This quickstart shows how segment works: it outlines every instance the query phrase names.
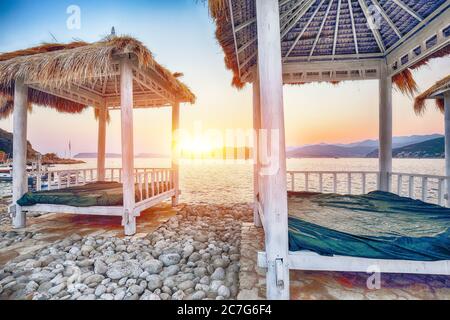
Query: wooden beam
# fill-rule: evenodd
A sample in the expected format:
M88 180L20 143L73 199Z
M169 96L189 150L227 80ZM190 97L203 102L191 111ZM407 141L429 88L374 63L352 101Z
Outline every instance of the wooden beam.
M292 270L317 271L348 272L354 272L367 273L370 267L378 266L381 273L404 274L418 274L441 275L450 275L450 260L432 261L418 261L404 260L382 259L374 259L344 256L323 256L311 251L299 251L297 252L290 252L289 257L289 264ZM257 265L261 268L266 268L266 253L259 251Z
M304 1L300 0L294 6L292 9L284 13L280 17L280 22L289 15L296 16L297 20L292 24L288 26L289 21L293 21L290 19L283 25L282 30L282 39L286 34L298 21L301 17L313 3L314 0L308 0ZM237 58L240 54L257 41L256 37L249 40L248 42L237 49ZM245 27L251 24L256 22L256 18L250 20L243 24L235 28L235 34L241 30ZM287 0L280 3L280 7L293 0ZM301 5L303 5L297 11L293 13L292 11ZM239 60L238 62L240 68L247 63L242 63L241 64ZM252 58L257 54L253 53ZM236 46L237 48L237 43L235 40ZM305 5L308 5L307 8Z
M448 179L449 176L450 178L450 91L446 91L444 94L445 122L445 163L446 173L445 173L447 178L446 180L446 188L447 198L446 203L447 207L450 207L450 179Z
M338 36L339 27L340 19L341 4L342 0L338 0L337 14L336 21L333 45L333 49L332 53L333 59L334 61L334 58L336 51Z
M23 210L27 212L35 212L58 213L69 214L84 215L107 216L123 216L123 208L116 206L109 206L87 207L77 207L61 205L43 204L39 204L27 207L23 207Z
M26 225L26 216L21 207L17 205L17 201L28 191L28 182L26 169L27 161L27 123L28 101L28 88L21 79L16 79L15 82L14 101L13 120L13 175L12 198L13 207L12 214L13 228L24 228Z
M180 103L174 103L172 107L172 162L173 178L174 184L175 194L172 198L172 206L174 207L178 205L179 201L179 154L180 152L178 143L180 138L179 136L180 118Z
M300 20L303 16L311 7L314 4L315 0L307 0L301 5L303 6L299 7L293 15L294 16L294 20L289 20L292 22L288 22L284 24L281 28L281 39L283 39L289 32Z
M295 48L301 38L319 11L323 4L325 0L321 0L321 1L317 8L306 24L302 30L296 38L294 42L286 54L284 58L284 59L288 57Z
M387 50L387 54L386 58L387 62L390 67L389 71L392 76L399 73L420 61L430 55L449 45L450 43L450 38L444 36L443 31L445 28L449 26L450 16L450 0L447 0L442 6L427 17L412 30L405 35L403 37L398 43ZM433 37L437 38L435 46L427 46L427 41ZM407 54L408 58L406 62L401 61ZM414 50L419 49L419 54ZM394 64L396 64L396 68L393 68Z
M231 0L228 0L228 3L229 7L232 30L234 43L235 45L235 49L236 59L238 67L238 72L240 78L241 76L241 68L239 55L238 50L238 46L236 32L235 27L234 16L233 11L232 4Z
M236 33L251 25L252 23L253 25L256 21L256 18L253 18L243 23L238 26L235 26L235 31Z
M349 9L350 13L352 29L354 41L355 49L356 54L359 55L359 50L357 38L355 24L353 12L353 9L351 0L348 0Z
M392 77L389 76L388 72L388 68L384 61L381 64L381 74L379 82L379 159L380 181L380 190L388 192L390 191L390 187L389 183L390 179L390 173L392 173L392 118Z
M65 89L50 87L43 87L37 84L29 85L29 88L49 94L58 97L78 103L84 105L96 107L102 107L104 104L104 100L100 97L84 91L73 87L71 88L63 88Z
M393 0L393 2L397 4L399 6L405 11L407 12L412 16L419 21L421 21L424 19L420 16L413 10L407 5L400 0Z
M380 33L378 29L372 28L371 27L372 34L373 34L381 52L385 54L386 50ZM365 0L358 0L359 3L362 9L367 21L370 21L372 18L368 10Z
M390 18L386 13L383 8L378 1L379 0L372 0L375 5L383 17L388 23L389 25L394 31L400 39L402 38L402 34Z
M263 205L266 227L266 243L268 268L267 275L267 299L281 299L288 300L290 295L289 291L288 242L288 221L287 198L286 155L284 119L281 47L279 11L278 0L256 0L258 37L258 59L260 86L261 126L271 134L278 135L278 138L271 138L271 163L266 163L261 172L263 184L262 188L264 201Z
M154 79L149 75L140 71L141 70L134 69L136 75L134 79L134 80L161 97L162 99L166 99L168 102L173 103L177 100L176 99L175 95L171 93L171 92L161 85L159 81L157 81Z
M107 115L108 112L106 106L98 109L99 114L98 121L98 144L97 167L97 181L105 181L106 156L106 137Z
M262 226L262 222L259 213L258 203L260 202L260 162L259 149L260 137L261 123L260 88L259 76L257 74L253 83L253 126L254 130L253 155L254 166L253 168L254 172L253 176L254 182L254 222L255 226L260 227Z
M328 7L318 33L315 40L309 56L308 60L310 60L315 50L317 44L319 40L324 26L328 18L329 13L334 0L330 0Z
M136 234L136 218L134 214L135 200L134 158L133 131L133 72L132 63L128 58L123 58L120 63L121 75L120 87L121 97L121 116L122 148L122 164L123 172L122 176L123 184L123 203L124 207L123 218L123 223L125 230L125 235L130 236Z

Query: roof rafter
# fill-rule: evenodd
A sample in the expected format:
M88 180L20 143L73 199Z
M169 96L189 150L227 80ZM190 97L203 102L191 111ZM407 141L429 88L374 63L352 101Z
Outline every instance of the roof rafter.
M341 1L343 0L338 0L338 4L336 21L334 37L333 48L332 55L334 56L336 52L337 42L339 27L340 19Z
M296 9L307 0L298 0L290 9L285 12L281 14L280 15L280 21L281 21L288 16L293 16L294 14L294 10ZM289 0L291 1L284 1L284 3L280 3L280 8L284 5L293 0Z
M318 42L324 26L328 18L329 13L334 0L330 0L328 7L321 25L317 35L310 53L308 61L310 59L314 52Z
M353 9L351 1L352 0L348 0L349 9L352 25L352 29L354 41L355 49L356 54L359 54L359 50L357 38L356 31L355 23L354 18Z
M395 3L405 11L408 12L408 13L419 21L421 21L424 19L414 11L407 5L400 0L393 0L394 4Z
M394 31L400 39L402 38L402 34L387 14L383 8L378 1L379 0L371 0L375 5L383 17L388 23L389 25Z
M382 53L385 53L386 50L380 33L378 29L374 28L370 28ZM368 11L367 5L365 4L364 0L358 0L359 3L367 20L367 21L371 21L372 18L369 12Z
M322 0L313 14L310 18L309 20L297 37L292 45L286 54L284 58L290 57L289 56L294 49L305 32L319 11L323 4L325 0Z
M237 39L235 27L235 24L233 10L231 0L228 1L229 6L231 23L233 36L234 40L235 47L235 51L237 62L239 74L239 78L241 75L241 70L239 56L237 44L238 44Z
M294 14L294 20L291 20L291 23L286 24L282 27L281 38L283 39L289 32L300 20L303 16L310 8L315 1L316 0L307 0L303 3L302 7L298 8L296 12Z

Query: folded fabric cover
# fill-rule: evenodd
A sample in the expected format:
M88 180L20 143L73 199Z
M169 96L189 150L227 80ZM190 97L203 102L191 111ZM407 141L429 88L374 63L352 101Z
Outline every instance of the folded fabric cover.
M123 187L121 183L113 182L97 182L95 183L91 183L81 186L72 187L59 190L55 190L34 192L30 192L24 195L17 203L21 206L32 206L38 204L46 204L63 205L77 207L111 206L123 206ZM139 194L136 187L136 201L139 201Z
M434 205L384 192L376 191L364 196L350 196L303 193L291 194L289 201L289 242L291 251L310 250L323 255L337 255L367 258L427 261L450 260L450 209Z

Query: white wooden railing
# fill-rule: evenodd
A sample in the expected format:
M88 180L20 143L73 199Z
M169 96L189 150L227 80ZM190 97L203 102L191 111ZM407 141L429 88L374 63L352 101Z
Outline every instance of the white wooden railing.
M58 190L75 186L79 186L98 181L98 173L97 169L73 169L69 170L43 170L41 173L33 172L28 175L36 179L36 190L41 191L45 185L47 190ZM174 186L174 173L172 169L137 168L134 171L135 181L140 189L145 190L147 195L151 193L153 195L172 189ZM105 171L105 181L122 183L123 170L120 168L107 168Z
M299 191L342 194L352 194L356 195L365 194L372 191L378 190L380 185L380 176L379 172L369 171L288 171L288 191ZM447 200L446 183L450 183L450 177L434 175L399 173L390 173L390 192L404 196L443 206L447 206Z
M318 192L322 193L353 194L365 194L368 192L376 190L379 188L379 172L345 171L288 171L288 191L295 191Z
M137 186L137 190L139 194L140 203L141 202L154 197L174 190L175 188L175 182L174 178L175 170L171 169L141 169L137 170L135 175Z
M450 177L435 175L414 174L400 173L391 173L390 180L391 192L395 193L401 196L406 196L413 199L418 199L427 202L437 204L442 206L446 206L448 205L447 201L448 197L446 190L447 183L450 183Z

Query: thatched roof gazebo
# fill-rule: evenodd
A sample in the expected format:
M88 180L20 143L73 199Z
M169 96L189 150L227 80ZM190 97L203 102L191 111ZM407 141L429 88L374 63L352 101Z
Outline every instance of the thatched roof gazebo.
M379 81L379 188L383 191L390 191L392 171L392 94L393 84L404 93L415 94L417 87L410 72L432 58L444 56L450 53L450 0L426 1L422 0L209 0L209 8L217 27L216 36L225 53L225 64L233 73L232 84L239 89L249 82L253 84L253 97L254 129L278 133L276 141L271 141L272 156L269 166L257 159L255 166L255 225L264 225L266 236L266 252L259 257L259 265L268 268L267 279L267 295L269 299L289 299L289 269L362 271L370 261L361 259L349 260L337 258L325 258L301 254L295 255L289 254L286 153L282 85L287 84L301 84L315 82L332 82L374 79ZM394 266L396 271L415 270L430 270L429 266L419 265L398 264L392 261L377 261L387 268Z
M195 103L195 95L169 71L155 61L151 52L139 41L131 37L121 37L113 35L96 43L74 42L67 44L44 44L39 46L0 55L0 116L5 117L12 113L14 117L13 190L13 205L27 192L26 163L27 110L33 105L52 108L65 113L79 113L89 107L95 108L99 123L97 181L105 181L105 145L108 110L120 110L122 121L122 159L123 205L122 212L126 234L134 234L136 229L135 222L136 211L135 192L133 133L133 108L145 108L173 106L173 130L177 130L179 123L179 103ZM24 208L15 205L12 211L14 226L18 228L25 226ZM175 186L171 193L175 200L178 198L178 169L174 160L175 176L173 180Z

